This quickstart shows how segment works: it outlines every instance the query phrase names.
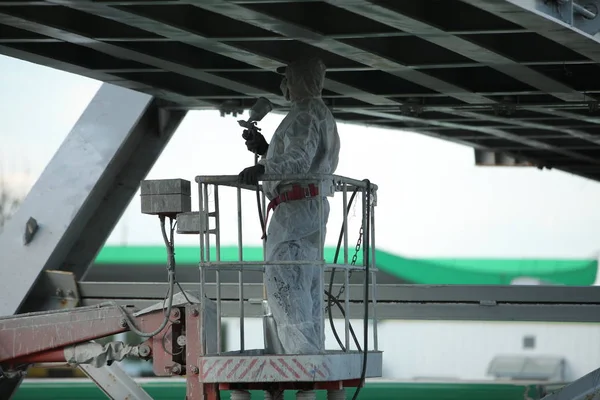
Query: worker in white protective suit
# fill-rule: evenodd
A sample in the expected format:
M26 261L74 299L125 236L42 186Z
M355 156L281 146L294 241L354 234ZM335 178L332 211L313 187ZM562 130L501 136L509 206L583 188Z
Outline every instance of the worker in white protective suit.
M252 140L246 142L248 149L263 156L257 165L244 169L239 176L241 181L247 184L256 184L261 174L274 175L333 174L337 168L340 148L340 143L336 123L332 114L321 98L326 68L320 59L308 59L289 64L286 68L281 88L285 98L291 102L291 109L276 130L269 145L260 133ZM277 327L277 335L285 354L317 354L324 352L324 323L322 301L324 294L320 282L321 266L294 266L288 265L266 265L265 270L265 281L268 303ZM303 260L319 260L320 247L324 244L325 230L330 208L326 196L333 193L319 193L318 183L284 181L263 182L264 191L274 209L267 232L266 251L266 260L270 262ZM322 202L323 220L319 219L319 202ZM323 225L322 235L319 231L320 221Z

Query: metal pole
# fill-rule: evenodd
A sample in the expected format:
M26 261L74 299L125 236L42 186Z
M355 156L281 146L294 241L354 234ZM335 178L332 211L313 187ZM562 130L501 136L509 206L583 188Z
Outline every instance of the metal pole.
M348 290L349 292L349 279L350 270L347 268L344 269L344 281L345 303L346 314L344 318L345 328L345 345L346 351L350 351L350 334L349 330L350 326L349 317L350 301ZM348 267L348 211L347 184L343 182L343 219L344 261L344 265Z
M376 273L374 270L371 274L372 282L372 302L373 306L372 311L373 334L373 338L374 350L377 351L378 349L378 333L377 310L377 305L376 282ZM374 211L375 207L372 202L370 202L371 224L370 230L371 250L371 266L376 269L377 267L376 263L375 230L375 215Z
M109 398L120 399L143 400L152 400L152 397L146 392L116 363L109 366L108 365L98 368L88 364L82 364L78 366L90 379L96 383L99 387Z
M266 218L267 211L267 207L266 196L263 189L262 194L262 212L263 218ZM263 240L263 261L266 261L266 242L267 238L265 237ZM265 228L265 232L268 231L268 227L266 225Z
M221 291L220 266L217 266L216 272L216 286L217 294L216 292L217 302L216 306L217 322L217 353L220 354L222 350L221 347L221 332L222 328L221 307ZM216 261L220 263L220 223L219 204L218 185L214 184L214 205L215 209L214 213L215 217L215 235L216 257Z
M203 221L205 224L204 228L205 250L205 258L207 263L210 262L210 237L209 239L210 224L209 217L210 211L208 191L208 184L203 184L203 196L205 208L205 220ZM206 335L201 334L202 340L202 344L206 349ZM201 312L204 313L205 307L203 299L202 309ZM203 276L204 281L206 280L205 273L203 269L204 278Z
M324 261L324 225L325 227L324 215L323 204L326 198L322 194L322 188L323 186L321 181L319 187L318 201L319 213L319 258L320 261Z
M344 264L347 265L348 263L348 209L347 211L348 206L347 189L348 185L343 182L343 223L344 255Z
M324 234L325 224L323 204L326 199L322 192L323 186L323 181L319 181L319 191L318 193L319 209L319 263L314 267L319 269L319 287L321 310L324 310L326 305L325 303L324 288L324 266L325 262L324 257ZM322 315L319 321L319 327L320 343L324 344L325 340L324 331L324 315ZM329 299L326 300L329 304ZM315 298L314 301L318 301Z
M203 193L203 189L204 183L200 182L198 185L199 205L199 223L200 259L200 263L199 267L200 271L200 300L202 303L204 298L205 282L205 271L202 265L205 261L205 242L204 235L206 230L205 223L206 214L204 208Z
M219 198L219 194L218 185L214 185L214 192L213 197L214 195L215 213L215 234L216 256L216 261L220 261L220 221Z
M208 184L203 186L204 192L204 198L206 209L206 214L205 212L206 217L205 224L206 222L205 237L205 241L206 251L205 253L207 262L210 262L211 259L210 254L210 233L209 235L210 228L209 213L209 207Z
M365 296L364 300L365 306L363 318L364 318L364 338L363 351L368 351L367 344L368 346L368 332L367 328L368 308L369 277L367 270L368 261L370 249L369 250L370 231L368 214L368 210L370 203L369 193L366 189L362 189L363 198L362 201L362 206L363 236L362 240L363 246L363 256L364 278L364 288Z
M263 219L264 217L265 219L267 210L266 197L263 188L262 193L262 211ZM266 234L263 240L263 262L267 262L266 257L267 257L266 250L266 244L267 236ZM265 279L265 275L263 271L263 300L267 300L266 284ZM265 232L267 232L268 228L265 224Z
M349 331L350 325L349 319L350 313L350 304L349 281L349 268L344 268L344 288L345 298L344 296L345 304L344 306L346 311L344 316L345 328L345 345L346 351L350 351L350 329Z
M365 284L367 284L366 267L367 263L368 251L369 250L365 251L366 246L368 249L368 244L366 241L369 235L367 233L368 226L367 215L367 203L368 201L365 188L361 190L363 196L362 197L362 227L363 225L362 234L362 240L363 248L362 252L363 256L363 266L365 273Z
M578 14L587 19L595 19L597 15L597 14L576 3L573 1L572 3L573 11Z
M239 300L240 322L239 335L240 333L240 351L244 351L245 346L244 327L244 285L243 268L241 267L238 273L239 277L239 287L238 285L239 293ZM237 187L237 205L238 227L238 259L241 263L243 260L243 246L242 219L241 194L241 189Z

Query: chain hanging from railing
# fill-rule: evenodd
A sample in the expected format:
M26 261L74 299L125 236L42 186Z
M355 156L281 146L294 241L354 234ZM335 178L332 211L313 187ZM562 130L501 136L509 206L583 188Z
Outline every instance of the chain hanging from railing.
M355 252L351 260L351 266L355 266L356 262L358 258L358 254L361 248L364 229L364 227L362 224L359 231L359 236L355 248ZM338 294L334 298L339 301L341 296L345 291L345 285L341 285ZM332 298L327 304L325 311L328 312L330 307L335 302ZM351 279L354 270L350 268L348 279Z

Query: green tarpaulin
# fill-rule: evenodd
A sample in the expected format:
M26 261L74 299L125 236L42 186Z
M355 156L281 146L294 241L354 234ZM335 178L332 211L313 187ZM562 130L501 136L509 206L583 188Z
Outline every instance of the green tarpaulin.
M573 285L590 285L594 283L597 270L597 261L593 259L499 259L473 258L407 258L379 250L376 253L376 263L378 268L385 272L407 281L418 284L510 284L514 278L526 276L558 284ZM104 246L95 262L99 264L132 265L163 265L166 261L166 249L160 246ZM195 265L199 262L199 248L191 246L176 247L177 264L185 268ZM244 260L257 261L262 259L262 247L246 247L244 251ZM222 247L221 260L238 260L238 247ZM325 253L327 262L333 262L335 248L327 248ZM359 263L362 259L362 254L359 254ZM340 256L340 262L344 257Z

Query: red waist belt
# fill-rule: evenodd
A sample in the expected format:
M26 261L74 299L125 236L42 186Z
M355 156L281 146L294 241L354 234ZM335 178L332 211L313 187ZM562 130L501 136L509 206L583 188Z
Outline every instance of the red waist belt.
M314 184L309 184L307 187L299 185L292 185L292 189L281 194L269 202L267 209L267 214L265 217L265 221L263 235L262 239L265 239L266 235L267 225L268 219L270 212L276 208L280 204L286 202L311 198L318 196L319 192L318 187Z

